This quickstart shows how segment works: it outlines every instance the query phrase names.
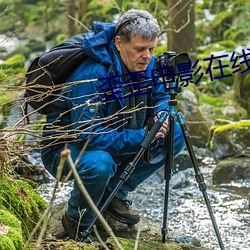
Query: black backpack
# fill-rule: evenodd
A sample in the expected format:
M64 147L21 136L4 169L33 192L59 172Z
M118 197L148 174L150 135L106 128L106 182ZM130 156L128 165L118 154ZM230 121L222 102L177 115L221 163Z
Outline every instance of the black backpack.
M60 98L58 93L65 84L66 80L70 75L86 58L82 44L84 39L84 34L80 34L72 37L67 40L61 44L53 48L41 56L36 58L31 64L27 71L26 76L26 87L24 95L25 105L25 112L27 115L28 105L30 105L33 109L42 114L47 114L51 110L51 106L56 97Z

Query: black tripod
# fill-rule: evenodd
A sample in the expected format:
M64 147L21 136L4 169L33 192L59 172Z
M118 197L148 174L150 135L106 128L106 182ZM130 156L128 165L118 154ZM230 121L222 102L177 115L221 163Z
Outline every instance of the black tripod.
M160 128L167 117L168 114L169 118L169 130L167 138L167 150L165 169L165 178L166 182L165 189L165 194L164 211L162 233L162 242L165 243L166 242L167 226L168 204L169 187L169 183L171 178L174 161L174 126L176 115L180 124L189 154L194 167L196 180L199 185L199 188L202 193L205 200L206 204L221 250L225 249L218 229L208 197L206 190L206 187L203 176L199 169L197 161L191 145L188 133L183 116L180 112L176 113L177 100L175 99L176 91L172 89L170 90L169 111L169 115L167 112L163 112L141 144L141 148L140 149L134 158L132 162L127 165L120 177L120 180L117 185L110 194L100 209L101 214L105 210L116 194L122 185L129 177L132 173L140 159L153 140L156 134ZM98 217L95 217L92 222L88 227L82 234L83 239L87 239L87 238L93 227Z
M162 233L162 242L165 243L166 241L166 235L168 231L167 226L168 207L169 189L169 185L172 174L172 170L174 165L174 124L177 116L177 118L181 128L190 158L194 168L196 181L197 181L199 188L202 193L214 228L221 250L225 250L220 234L208 197L206 190L206 186L203 175L200 170L192 146L190 142L189 134L187 130L183 114L180 112L177 113L177 105L176 94L180 91L177 91L172 87L176 84L174 82L170 84L170 89L169 112L168 116L169 122L169 131L166 139L167 151L165 165L165 192L164 211Z
M141 148L140 149L132 161L126 167L120 177L120 179L117 185L103 204L100 209L101 214L105 210L112 200L122 185L129 177L132 173L136 166L136 165L155 137L168 115L169 123L169 129L168 134L166 139L167 149L165 167L165 192L164 211L162 233L162 242L165 243L166 242L167 226L168 204L169 188L169 183L171 178L174 161L174 124L177 116L178 121L180 125L192 163L194 168L196 180L203 195L211 220L220 246L221 250L225 250L211 206L209 201L203 176L199 169L197 161L192 147L190 141L188 131L187 131L183 115L179 111L177 114L177 102L176 98L177 92L175 89L175 81L169 83L170 94L169 107L169 113L163 112L141 144ZM175 67L177 63L187 62L187 55L184 53L174 57L175 53L171 54L170 52L170 58L165 59L166 55L169 56L169 53L167 53L161 57L159 61L161 65L170 64ZM86 240L94 225L97 219L96 215L92 222L88 227L82 234L83 240Z
M180 125L183 135L190 158L194 168L196 181L197 181L199 188L203 195L215 232L217 238L220 246L221 250L225 250L219 231L206 190L206 186L203 175L200 170L189 138L189 134L187 130L183 114L180 112L177 113L177 102L176 97L177 93L181 91L181 88L176 88L176 83L178 83L179 71L179 66L187 65L187 64L191 67L192 63L187 53L181 53L177 55L174 51L170 51L164 53L158 57L156 65L159 70L160 68L161 75L163 76L164 80L170 76L171 68L177 78L177 81L168 81L169 85L169 92L170 96L169 105L169 112L168 116L169 130L166 139L166 149L167 147L165 166L165 192L164 211L162 233L162 242L165 243L166 242L167 226L168 206L169 190L169 184L171 177L174 164L174 126L176 117Z

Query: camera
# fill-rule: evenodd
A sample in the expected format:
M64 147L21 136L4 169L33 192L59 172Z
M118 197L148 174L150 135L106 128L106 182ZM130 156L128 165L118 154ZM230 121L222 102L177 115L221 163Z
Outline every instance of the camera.
M192 63L190 58L188 54L186 53L175 54L177 53L173 51L168 51L166 52L165 52L156 59L156 68L163 68L166 74L170 74L171 70L171 66L173 70L175 76L178 76L178 64L186 63L190 63L190 68Z

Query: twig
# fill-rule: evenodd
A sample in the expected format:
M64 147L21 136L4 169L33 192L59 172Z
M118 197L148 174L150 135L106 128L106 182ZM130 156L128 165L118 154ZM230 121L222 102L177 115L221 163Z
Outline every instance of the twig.
M77 23L81 25L79 26L81 26L85 29L87 30L85 31L89 31L89 28L87 27L81 22L72 16L68 14L68 17L73 20Z
M42 228L37 241L37 247L40 247L42 242L43 237L45 233L49 219L51 215L51 212L54 200L55 200L55 196L57 188L58 188L59 182L62 172L63 167L66 159L62 157L61 156L60 161L57 170L56 180L52 195L48 206L46 210L42 216L29 236L29 237L23 249L24 250L28 248L30 242L38 229L42 223L43 222Z
M93 229L95 234L101 244L104 248L104 249L109 250L108 246L107 246L100 236L97 229L95 225L94 224Z
M113 239L115 244L118 248L120 250L124 250L122 246L120 244L118 240L114 234L111 228L106 221L96 206L85 187L76 169L73 161L71 157L71 154L69 149L64 149L61 153L61 158L66 158L73 173L74 178L77 183L80 190L84 196L90 207L95 213L107 232Z
M139 242L139 238L141 230L141 225L142 223L140 219L139 223L136 237L135 241L134 250L137 250L138 248Z

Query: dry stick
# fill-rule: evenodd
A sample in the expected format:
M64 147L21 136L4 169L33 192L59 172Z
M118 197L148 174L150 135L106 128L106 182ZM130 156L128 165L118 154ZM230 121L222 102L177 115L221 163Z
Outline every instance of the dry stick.
M142 224L141 220L140 220L137 233L135 241L134 250L137 250L138 248L139 242L139 238L141 230L141 226Z
M75 180L77 183L80 190L84 196L90 207L95 213L107 232L113 239L115 244L118 248L120 250L124 250L122 246L120 244L113 232L111 228L106 221L96 206L85 187L81 179L80 178L79 174L78 174L73 161L71 157L70 150L68 149L64 149L61 153L61 157L67 159L74 176Z
M42 223L43 222L44 222L39 235L37 242L37 247L40 247L44 234L46 230L47 226L51 213L53 203L55 199L56 190L57 190L61 176L63 167L66 159L62 157L61 156L57 171L56 180L52 195L48 206L46 210L42 216L29 236L29 237L24 247L23 246L23 250L27 249L28 246L34 235Z
M103 246L105 250L109 250L108 246L107 246L100 236L96 227L96 225L94 225L93 228L94 232L102 246Z

